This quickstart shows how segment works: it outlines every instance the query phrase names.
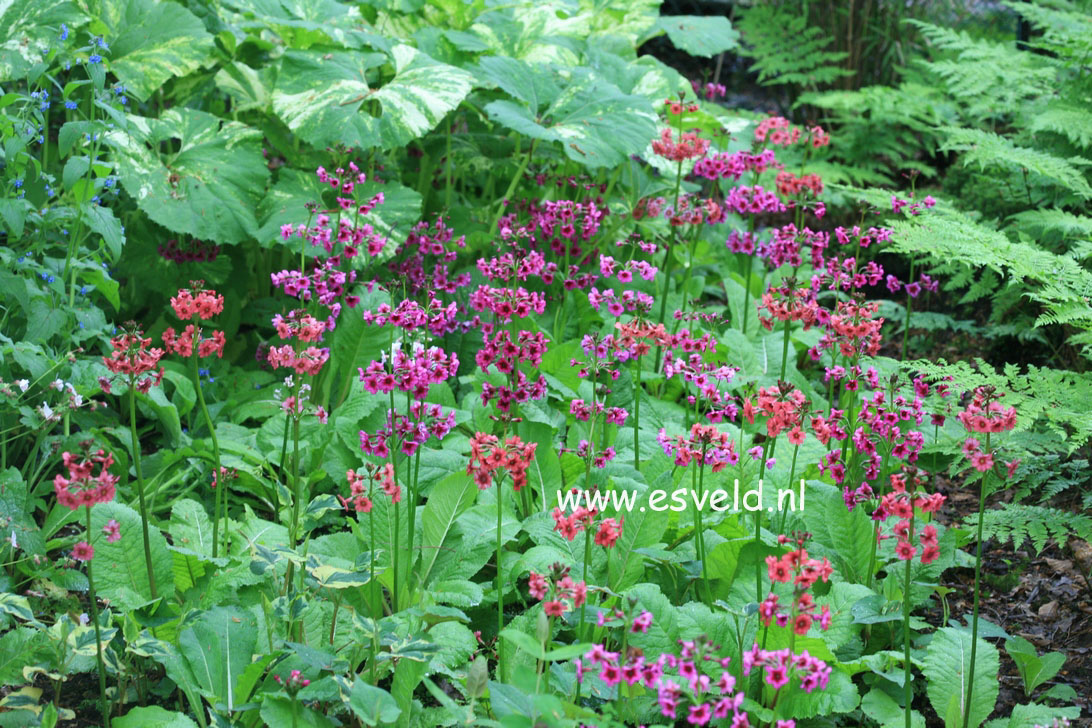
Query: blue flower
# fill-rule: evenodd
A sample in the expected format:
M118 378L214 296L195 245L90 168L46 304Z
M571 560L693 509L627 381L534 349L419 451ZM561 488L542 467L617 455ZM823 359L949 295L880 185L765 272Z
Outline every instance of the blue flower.
M16 189L20 189L23 186L24 182L22 178L21 178L14 180L14 185Z
M61 27L60 40L63 41L67 40L69 36L69 31L67 25L62 22Z
M97 46L104 50L109 50L109 47L102 36L96 39Z
M102 56L96 53L92 53L88 58L88 62L92 64L97 64L102 62Z
M90 289L91 288L87 285L83 285L80 289L80 294L83 295L87 295Z
M123 96L122 95L119 99L120 104L123 105L127 105L127 97Z
M74 110L78 109L78 103L74 101L65 101L65 108L70 110Z

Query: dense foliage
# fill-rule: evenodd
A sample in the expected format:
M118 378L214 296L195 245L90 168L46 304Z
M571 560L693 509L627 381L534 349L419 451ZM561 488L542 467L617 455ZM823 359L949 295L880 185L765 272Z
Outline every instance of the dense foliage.
M757 4L735 18L670 15L655 2L428 0L48 0L0 4L0 530L0 726L544 726L1049 726L1078 717L1074 687L1054 680L1065 660L981 616L983 542L1037 550L1092 537L1092 519L1055 502L1073 491L1088 509L1087 451L1092 432L1092 271L1086 58L1092 12L1078 3L1012 4L1036 31L1029 48L914 18L916 49L898 87L860 84L867 57L885 59L867 78L889 81L902 51L890 36L907 18L877 2L830 16L831 27L859 29L842 47L791 4ZM783 115L728 108L719 75L725 52L750 57L758 82L801 93ZM714 73L689 78L639 48L658 37ZM1024 702L997 711L1001 649L1020 671ZM972 610L952 616L944 579L973 572ZM979 507L960 513L946 494L968 490Z

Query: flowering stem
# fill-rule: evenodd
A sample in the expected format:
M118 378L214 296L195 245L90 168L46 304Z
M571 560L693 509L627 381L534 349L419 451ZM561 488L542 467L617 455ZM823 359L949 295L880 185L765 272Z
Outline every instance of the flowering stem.
M219 530L221 515L221 501L226 479L221 477L221 462L219 446L213 422L206 405L199 374L197 350L200 338L195 324L193 350L191 354L191 370L199 406L209 432L213 447L214 459L214 472L218 486L214 495L214 510L212 555L214 559L218 556L219 540Z
M397 541L400 534L399 512L398 503L392 500L392 507L394 511L394 534L391 540L393 579L391 601L392 613L398 612L398 592L399 580L398 576L399 558L399 552ZM390 456L394 481L397 487L397 461L395 453L394 430L394 397L393 390L389 392L391 429Z
M639 441L640 431L640 377L641 373L640 360L640 355L633 358L635 362L633 385L634 413L634 468L639 471L640 463Z
M905 710L905 728L911 728L911 709L912 697L911 674L911 659L910 628L909 624L910 612L911 567L912 559L905 560L904 575L903 618L904 652L904 688ZM914 515L912 510L908 535L914 534Z
M983 518L989 468L983 472L980 484L980 492L977 529L977 541L974 586L972 626L972 638L970 662L967 679L968 683L963 722L963 728L968 728L971 706L971 701L974 682L977 645L980 593L980 577L982 557L982 546ZM990 437L991 433L987 432L984 452L990 453Z
M98 675L100 694L100 708L105 728L110 728L110 708L106 694L106 676L96 594L93 577L92 558L86 562L87 567L88 589L91 613L96 638ZM86 531L89 544L91 537L91 519L90 506L87 506L85 511L86 515Z
M676 234L675 226L672 226L671 239L665 246L665 255L661 268L664 272L664 286L659 317L659 323L664 325L667 305L670 288L670 275L673 262L673 250ZM676 179L672 212L677 215L678 211L678 202L680 193L682 177L682 158L677 162ZM662 345L658 345L656 353L654 371L659 370L662 353Z
M503 489L500 483L495 481L497 514L496 555L496 581L498 625L497 636L497 679L502 682L504 678L503 667L503 647L499 632L503 631L504 622L503 575L501 558L503 545L502 522Z
M148 522L148 515L145 496L145 486L142 471L140 448L136 427L135 388L134 378L130 375L129 397L130 431L132 446L134 466L137 479L138 498L142 524L143 546L151 597L154 600L158 598L156 585L150 550L150 542Z
M587 585L588 567L591 558L591 547L592 541L590 528L585 526L585 542L582 577L582 581ZM580 613L580 627L578 631L583 637L586 630L585 616L586 600L581 606ZM590 636L584 638L584 642L591 638Z
M797 457L799 449L799 445L794 446L794 447L790 470L790 474L788 482L788 487L791 492L795 475L795 470L797 461ZM786 518L786 511L782 510L778 531L784 533L785 522Z
M712 595L707 574L707 558L704 539L704 528L701 510L697 506L697 502L692 499L695 515L697 534L696 542L699 559L701 563L701 578L705 588L706 605L712 610ZM697 477L697 486L698 500L704 502L703 494L704 486L704 466L706 448L703 444L701 463L696 474L692 472L692 487L694 477Z
M299 419L293 416L293 440L294 444L292 465L293 471L293 501L292 516L289 531L289 548L294 550L298 542L298 535L297 531L302 495L300 486L299 459ZM294 562L290 560L286 571L285 592L287 595L294 573Z
M370 548L370 580L372 595L372 606L374 618L372 633L371 658L370 662L371 684L376 686L376 660L378 653L378 622L382 615L382 608L380 595L378 591L378 585L375 579L375 564L376 556L375 543L374 506L368 510L369 522Z
M790 337L790 325L791 319L786 319L784 322L784 330L781 367L779 377L779 381L784 381L787 367L787 360Z
M905 361L907 350L907 344L909 328L913 297L908 292L907 297L907 303L905 315L904 331L900 361ZM910 271L908 280L912 282L914 274L914 259L910 260Z

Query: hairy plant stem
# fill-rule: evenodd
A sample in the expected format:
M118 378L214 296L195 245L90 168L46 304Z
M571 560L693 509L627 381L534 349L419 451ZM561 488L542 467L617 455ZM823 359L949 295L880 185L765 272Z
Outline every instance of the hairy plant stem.
M130 376L129 389L130 434L132 443L133 459L137 482L138 501L139 505L142 525L143 547L151 597L154 600L158 598L154 572L151 555L149 529L149 518L145 495L145 485L142 473L140 446L136 427L135 386L134 377Z
M983 473L980 483L980 492L978 514L976 555L974 585L972 627L972 638L970 662L967 677L968 682L963 720L963 728L968 728L971 710L977 652L977 641L980 599L980 584L982 552L983 519L989 469ZM990 437L991 433L987 432L986 436L984 452L990 453Z
M222 509L221 505L226 479L221 477L221 461L219 445L213 421L207 407L200 380L198 351L199 339L195 320L194 325L194 333L193 350L191 354L191 374L193 379L199 406L212 441L214 458L214 474L218 486L214 495L213 543L212 552L213 559L217 557L219 552L219 531ZM226 527L225 529L225 543L226 541Z
M106 675L96 593L93 576L92 558L86 562L88 583L88 591L91 613L96 640L96 651L100 701L100 708L105 728L110 728L110 707L106 692ZM91 539L91 518L90 505L85 508L85 521L87 538L89 544Z

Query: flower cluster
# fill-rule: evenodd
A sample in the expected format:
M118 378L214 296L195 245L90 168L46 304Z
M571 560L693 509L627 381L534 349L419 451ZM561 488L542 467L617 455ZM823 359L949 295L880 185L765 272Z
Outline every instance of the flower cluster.
M68 478L58 473L54 479L54 491L59 503L73 511L81 507L91 507L99 503L109 502L115 497L117 484L119 477L111 474L108 470L114 463L113 455L100 449L92 453L88 442L85 452L82 456L65 451L62 455L62 463L68 470ZM93 475L96 465L100 471Z
M415 400L410 404L408 416L388 409L386 424L372 435L364 431L359 432L361 448L366 453L384 458L390 456L391 446L398 445L399 450L406 456L411 456L432 437L441 440L455 427L455 413L452 409L445 414L440 405Z
M371 489L373 483L377 483L391 499L392 503L398 503L401 499L401 489L396 483L394 477L394 469L392 463L388 462L380 466L369 463L365 464L365 472L357 472L352 469L347 470L346 475L350 488L350 495L348 499L338 496L347 511L351 508L357 512L370 512L372 508Z
M213 355L222 358L226 337L222 331L215 331L212 338L202 338L202 328L195 323L200 320L207 320L222 312L224 303L223 297L214 291L203 288L203 281L192 281L190 289L181 289L170 300L171 307L179 319L193 321L180 333L176 333L174 327L168 327L162 335L166 351L185 357L197 356L203 358Z
M975 389L971 400L964 411L960 412L957 416L968 432L977 433L998 433L1013 430L1016 425L1016 411L1014 407L1004 408L998 400L1002 395L991 386L985 385Z
M219 245L193 240L184 245L173 239L169 239L166 244L160 244L157 248L158 254L165 259L177 263L200 262L211 262L215 261L220 251Z
M709 147L710 141L701 138L694 132L684 132L679 134L677 139L670 128L664 128L661 132L659 139L652 141L652 149L654 153L670 161L679 162L704 156Z
M532 597L542 602L546 616L559 617L570 609L578 609L586 603L587 589L585 582L576 582L569 576L570 568L559 563L555 563L550 566L548 574L538 574L532 571L529 576L529 590Z
M385 354L380 361L373 361L365 368L358 368L359 379L364 385L365 390L373 394L385 394L395 390L406 392L416 399L422 400L427 396L431 384L438 383L455 376L459 363L457 355L453 353L447 353L439 347L434 346L426 348L417 342L409 353L397 348L389 359Z
M793 533L791 539L783 534L778 537L779 544L794 544L796 548L779 557L767 556L766 562L771 583L793 583L793 600L788 614L781 610L778 595L771 592L759 606L759 618L768 627L774 620L780 627L791 626L796 635L806 635L814 621L817 606L808 590L819 580L827 582L834 570L827 559L811 559L804 547L811 534L807 533ZM826 630L830 627L831 616L828 606L824 605L817 616L821 629Z
M578 506L573 512L567 515L559 507L555 507L551 513L555 523L554 530L571 542L583 531L595 531L594 543L609 549L613 547L622 533L623 521L612 518L602 519L596 526L596 520L601 514L595 509Z
M502 468L512 477L514 490L518 491L527 484L527 471L534 456L537 443L524 443L517 435L509 436L503 443L494 435L479 432L470 440L471 454L466 473L472 475L479 488L484 490L492 485L496 477L495 472Z
M132 386L142 393L147 393L152 386L159 386L163 377L163 368L158 364L165 351L157 348L149 348L152 339L143 337L143 332L132 323L129 329L110 340L113 350L110 356L101 358L104 364L113 375L125 375ZM98 381L104 393L111 394L111 377L100 377ZM154 372L152 376L142 376Z
M688 436L680 435L668 437L664 428L660 429L657 439L666 455L674 455L676 465L685 467L694 461L703 467L707 464L712 464L712 472L719 472L728 466L738 464L739 456L735 449L735 443L727 433L720 432L712 425L693 423Z
M765 683L775 689L779 689L789 684L794 673L799 679L799 685L807 694L817 689L826 689L833 669L823 661L810 656L806 650L799 654L794 654L788 649L766 651L755 644L752 649L743 653L742 659L743 675L747 677L754 668L763 668Z
M925 513L935 513L945 501L945 496L938 493L930 495L919 494L916 489L921 479L915 475L911 475L909 488L906 476L897 472L890 477L892 490L884 495L879 506L873 514L873 520L882 521L892 516L900 519L894 527L893 533L897 540L895 551L897 557L901 560L912 560L917 553L917 548L913 543L915 536L919 536L922 548L921 559L922 564L929 564L939 558L938 536L936 528L932 523L928 524L916 535L913 526L915 509ZM881 534L879 538L890 538Z

